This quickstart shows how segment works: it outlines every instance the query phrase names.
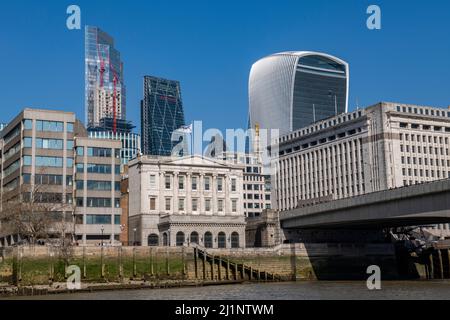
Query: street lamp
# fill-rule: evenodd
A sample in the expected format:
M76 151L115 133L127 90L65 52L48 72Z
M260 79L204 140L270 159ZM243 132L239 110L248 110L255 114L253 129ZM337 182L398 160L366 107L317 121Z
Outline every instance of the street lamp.
M137 228L135 228L133 229L134 235L133 242L133 246L136 246L136 236Z
M104 227L102 224L101 229L101 244L102 248L104 244L103 241L104 231Z

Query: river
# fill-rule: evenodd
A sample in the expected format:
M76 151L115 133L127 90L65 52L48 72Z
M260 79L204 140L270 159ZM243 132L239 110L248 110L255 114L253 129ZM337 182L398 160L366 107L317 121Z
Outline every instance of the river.
M262 283L182 288L160 289L150 289L123 291L107 291L91 293L80 293L32 297L28 299L37 300L51 299L56 300L317 300L346 299L355 300L359 299L370 300L379 300L385 299L389 300L428 299L433 300L450 299L450 282L446 281L383 281L381 290L371 291L367 289L365 282L357 282L297 282L275 283Z

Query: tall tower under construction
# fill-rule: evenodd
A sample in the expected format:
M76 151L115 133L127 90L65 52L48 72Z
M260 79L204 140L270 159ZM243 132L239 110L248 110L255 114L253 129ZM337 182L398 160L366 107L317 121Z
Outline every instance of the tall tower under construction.
M120 52L116 50L113 38L98 27L86 26L85 33L85 107L86 117L85 119L87 128L94 128L98 126L103 118L113 119L114 124L119 120L126 120L126 90L124 82L123 69Z

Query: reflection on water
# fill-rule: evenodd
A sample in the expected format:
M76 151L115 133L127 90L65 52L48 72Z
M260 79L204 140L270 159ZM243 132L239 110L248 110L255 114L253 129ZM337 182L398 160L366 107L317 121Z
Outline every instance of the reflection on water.
M376 291L367 290L366 283L362 282L304 282L233 285L186 288L143 290L98 292L94 293L82 293L78 294L34 297L30 299L54 299L61 300L66 299L89 300L206 300L292 300L319 299L425 299L450 299L450 282L444 281L391 282L382 282L382 290Z

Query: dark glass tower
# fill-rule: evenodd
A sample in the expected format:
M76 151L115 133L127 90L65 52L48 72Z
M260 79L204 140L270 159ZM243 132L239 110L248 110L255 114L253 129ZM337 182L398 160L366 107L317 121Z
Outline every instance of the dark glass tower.
M185 125L185 121L180 86L180 82L149 76L144 76L144 98L141 103L141 119L142 141L142 152L147 155L171 156L173 147L178 143L171 141L173 132Z

